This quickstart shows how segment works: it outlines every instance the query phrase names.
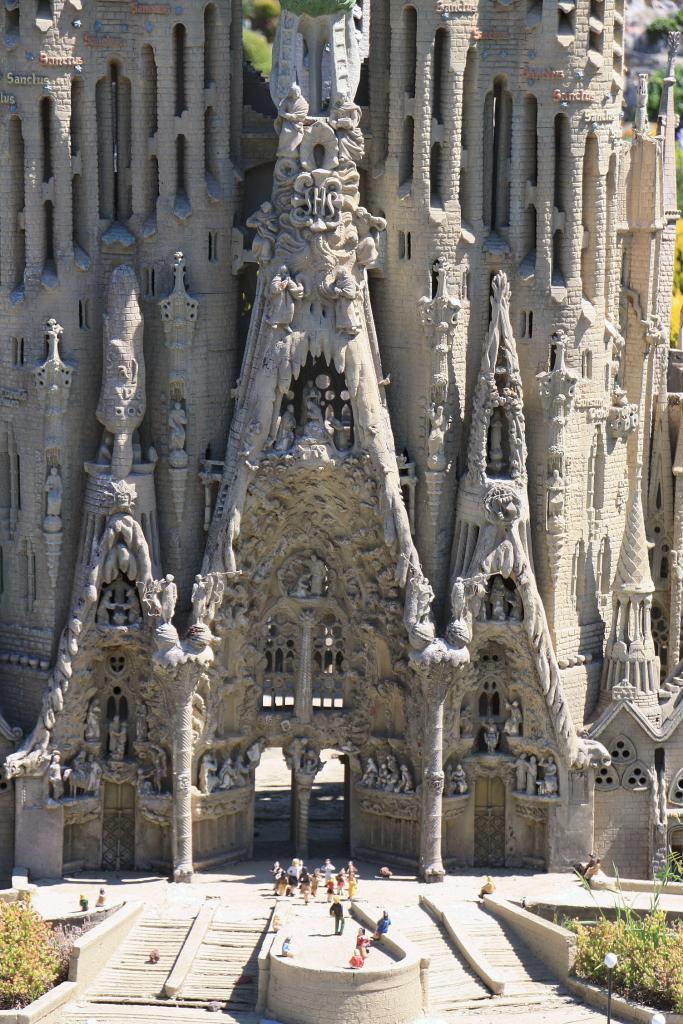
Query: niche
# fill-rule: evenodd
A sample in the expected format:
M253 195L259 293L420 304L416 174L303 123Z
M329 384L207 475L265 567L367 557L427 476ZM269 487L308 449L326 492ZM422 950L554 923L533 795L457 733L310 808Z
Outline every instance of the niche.
M486 95L484 111L484 222L491 231L496 232L509 225L509 178L512 132L512 98L506 87L506 78L499 77L494 81L493 90Z
M52 101L46 97L40 101L40 116L42 151L42 179L44 183L48 183L53 177L52 144Z
M208 88L215 84L217 76L217 71L220 61L219 53L220 41L217 12L214 4L207 4L204 13L204 87Z
M475 106L477 99L476 83L477 79L477 59L475 50L468 49L463 80L463 101L461 147L461 163L459 183L459 199L462 220L471 225L476 218L474 207L474 197L476 193L476 170L474 158L477 144L475 124Z
M404 54L402 63L404 74L403 90L404 94L411 98L415 98L417 65L417 14L415 8L407 5L404 9L402 25L403 31Z
M583 168L582 203L583 234L581 256L581 277L584 297L591 303L595 302L597 287L597 250L596 227L596 206L598 195L599 166L598 161L598 143L595 134L590 134L586 140Z
M9 125L9 154L8 158L10 185L7 200L10 228L9 245L12 257L11 280L7 283L17 288L23 285L26 257L25 230L23 218L25 202L24 145L22 122L18 116L12 116Z
M448 85L448 34L445 29L441 28L436 31L434 46L434 52L432 78L432 118L442 125L444 120L443 113L443 104L444 96L448 95L447 89Z
M219 198L219 173L217 153L219 133L218 128L218 118L213 108L209 107L205 112L204 125L204 140L205 176L208 194L215 198Z
M96 87L96 99L98 142L99 214L101 219L122 222L128 220L131 214L131 89L130 80L121 74L119 64L111 61L107 76L99 80Z
M414 122L413 117L409 116L404 119L402 146L400 155L399 172L399 186L406 189L412 185L414 153Z
M185 62L186 30L184 25L178 23L173 29L173 47L175 82L175 116L180 117L187 108L186 95L186 73Z

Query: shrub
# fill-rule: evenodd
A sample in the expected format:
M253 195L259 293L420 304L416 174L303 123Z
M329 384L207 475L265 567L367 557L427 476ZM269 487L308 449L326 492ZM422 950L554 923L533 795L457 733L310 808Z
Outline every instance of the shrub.
M248 27L263 34L269 42L273 42L280 12L280 3L276 0L246 0L243 4L243 17L248 20Z
M42 995L56 983L60 976L60 954L55 934L51 928L30 905L18 902L12 903L0 902L0 1008L7 1009L21 1008Z
M257 71L264 76L269 76L272 64L272 47L263 35L250 29L244 28L242 34L244 56L248 63Z

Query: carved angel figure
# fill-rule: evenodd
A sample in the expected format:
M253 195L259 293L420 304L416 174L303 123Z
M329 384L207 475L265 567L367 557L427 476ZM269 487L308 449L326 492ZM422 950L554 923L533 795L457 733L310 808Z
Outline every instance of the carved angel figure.
M98 700L94 699L90 704L87 713L84 734L84 738L86 742L99 742L101 735L101 709Z
M484 741L488 753L491 754L495 753L499 741L500 735L499 729L493 720L489 719L484 724Z
M522 713L519 700L513 698L512 702L506 702L506 709L508 716L503 726L503 730L506 735L515 736L520 735L522 723Z
M47 517L60 517L62 506L62 480L57 466L52 466L50 470L44 486L44 490L46 495L46 513Z
M445 794L446 796L463 795L468 792L468 784L465 771L460 763L450 767L447 773Z
M290 331L295 311L295 303L304 296L304 287L296 282L290 275L286 265L282 265L272 279L269 290L269 296L265 319L266 323L273 327L283 327Z
M396 792L405 793L414 793L414 785L412 776L408 767L404 762L400 766L400 777Z
M375 760L371 757L367 757L365 770L360 780L360 784L369 788L374 788L377 786L379 774L379 770Z
M202 794L211 794L219 785L220 781L218 775L218 765L215 756L211 751L206 751L202 757L200 763L198 783L198 788Z

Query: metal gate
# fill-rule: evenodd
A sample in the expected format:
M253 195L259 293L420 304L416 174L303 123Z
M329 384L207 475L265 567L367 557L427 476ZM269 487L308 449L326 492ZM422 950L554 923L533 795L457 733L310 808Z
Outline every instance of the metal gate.
M503 867L505 863L505 786L499 778L481 778L476 781L475 796L474 865L486 867Z
M121 784L105 782L102 842L102 868L110 871L131 870L135 864L135 791L133 786L127 783Z

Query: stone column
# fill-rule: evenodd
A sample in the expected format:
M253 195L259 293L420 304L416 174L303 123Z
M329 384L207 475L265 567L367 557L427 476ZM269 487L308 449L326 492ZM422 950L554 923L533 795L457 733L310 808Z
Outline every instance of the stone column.
M453 668L447 663L418 666L425 710L423 739L424 759L421 794L420 837L420 857L419 870L421 878L426 882L442 882L445 874L442 859L442 797L444 786L443 757L443 729L444 705L450 684L453 680Z
M297 856L305 861L308 857L309 808L313 782L315 778L314 774L295 771L293 775L294 779L294 824L295 828L294 845Z
M192 791L192 697L196 680L194 673L184 672L184 681L185 685L178 695L173 722L173 876L175 882L192 882L193 871Z
M298 722L306 723L311 721L312 701L312 655L314 612L310 609L303 609L301 615L302 628L300 662L300 668L295 700L295 714Z

